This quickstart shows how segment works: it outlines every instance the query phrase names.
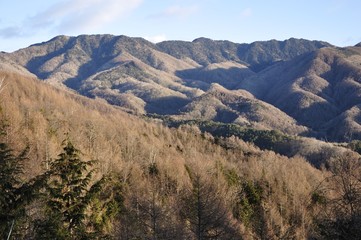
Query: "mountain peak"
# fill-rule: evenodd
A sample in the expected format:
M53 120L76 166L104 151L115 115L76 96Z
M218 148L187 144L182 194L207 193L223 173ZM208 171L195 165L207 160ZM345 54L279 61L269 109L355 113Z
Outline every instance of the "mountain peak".
M44 42L38 43L33 44L28 47L40 46L51 43L55 42L58 43L63 43L69 41L72 37L64 35L59 35L55 37L50 39L50 40Z
M194 43L198 43L196 42L205 43L213 42L215 41L209 38L201 37L195 39L191 42Z
M223 92L228 90L219 84L217 83L212 83L210 87L207 92Z

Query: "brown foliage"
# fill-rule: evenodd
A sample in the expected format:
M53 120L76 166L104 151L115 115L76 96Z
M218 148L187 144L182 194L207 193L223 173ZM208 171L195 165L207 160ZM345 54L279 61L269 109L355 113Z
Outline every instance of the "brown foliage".
M26 164L26 176L30 177L38 174L45 170L50 159L54 159L59 153L64 134L68 133L74 144L87 158L99 160L99 175L111 172L117 175L122 188L123 205L113 223L112 235L126 240L132 237L166 239L172 238L183 239L185 235L195 238L190 224L192 220L186 208L180 209L183 204L190 200L195 189L203 189L209 205L208 210L214 210L212 203L219 207L218 212L210 211L221 220L208 233L234 233L226 235L230 240L240 235L246 239L270 239L289 238L302 239L306 237L312 226L312 211L308 208L311 194L323 177L323 173L313 167L301 158L287 158L268 151L262 151L234 137L221 140L227 145L227 149L215 144L213 137L202 133L195 127L184 126L178 129L170 129L157 122L144 120L126 113L101 101L88 99L71 93L56 89L35 79L12 73L2 73L5 77L6 86L0 94L1 107L0 120L9 124L6 135L8 143L16 149L20 150L26 145L30 146L29 160ZM235 210L254 216L250 224L246 224L245 219L235 214ZM257 186L258 190L253 191L251 186ZM254 197L260 200L251 202Z

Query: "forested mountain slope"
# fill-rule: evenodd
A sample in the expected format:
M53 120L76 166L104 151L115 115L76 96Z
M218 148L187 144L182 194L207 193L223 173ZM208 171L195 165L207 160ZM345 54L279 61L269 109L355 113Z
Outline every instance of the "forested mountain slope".
M291 38L284 41L274 40L244 44L200 38L191 42L179 41L167 41L155 44L141 38L107 35L82 35L77 37L59 36L52 39L11 53L0 53L1 69L11 69L23 74L30 74L63 89L70 89L88 97L105 99L109 103L119 106L131 113L172 116L176 119L191 119L221 121L227 123L235 123L240 126L260 129L277 130L287 134L309 136L330 141L344 141L359 140L361 136L359 116L360 68L360 47L337 48L325 42ZM213 85L218 84L228 90L216 94ZM240 94L239 89L243 89L242 97L234 97Z
M288 62L278 64L263 71L256 76L242 81L238 87L249 91L259 98L277 107L289 115L298 120L298 122L314 130L320 134L328 138L338 140L346 140L359 139L361 131L359 119L359 105L361 101L361 48L357 47L350 47L346 48L325 48L315 52L298 57Z
M35 78L23 69L9 64L6 71L1 71L0 114L1 131L0 140L0 170L3 177L15 178L21 181L12 182L9 191L3 191L5 178L0 182L2 197L16 197L16 202L9 202L0 197L0 228L2 236L6 237L12 224L11 236L16 239L37 239L41 238L78 239L82 238L139 239L155 238L160 239L199 239L197 237L227 239L272 239L287 238L302 239L334 234L333 217L326 212L347 220L353 217L329 204L340 198L331 189L342 189L337 186L338 182L329 171L316 169L301 157L287 158L270 151L263 151L234 137L226 138L215 138L193 126L181 126L175 129L170 129L151 119L142 119L124 112L121 108L109 105L103 100L86 98L69 91L56 88ZM93 168L95 172L84 183L76 200L68 202L72 207L81 206L76 212L69 211L65 204L67 200L56 195L53 179L60 179L55 167L68 157L72 160L66 166L92 159L97 160ZM213 86L209 94L253 99L249 93L240 91L235 96L219 86ZM338 159L358 159L358 155L350 152L345 155L341 152L328 158L327 165L330 171ZM65 179L80 175L61 172ZM354 227L358 223L346 226L350 228L348 234L355 234ZM65 191L73 185L63 185L61 189ZM17 155L25 148L25 155ZM85 168L80 169L81 175L85 173ZM9 159L13 164L5 165ZM319 231L318 226L322 226L323 231ZM74 152L73 146L80 150ZM309 145L316 146L317 141ZM13 167L16 171L7 171ZM59 204L53 205L54 200Z

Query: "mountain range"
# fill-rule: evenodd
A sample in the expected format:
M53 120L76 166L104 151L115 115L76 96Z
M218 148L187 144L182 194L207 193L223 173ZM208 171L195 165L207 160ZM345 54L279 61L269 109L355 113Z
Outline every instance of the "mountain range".
M333 193L339 186L322 185L331 175L326 169L334 159L358 160L359 155L350 151L345 145L324 142L314 139L299 137L290 139L289 158L268 150L261 150L253 144L245 142L234 136L217 138L195 126L184 124L176 128L168 128L161 121L129 114L99 98L91 99L66 90L59 89L28 75L20 66L2 62L2 67L9 70L0 70L0 133L1 153L0 170L2 179L12 176L22 182L20 188L15 188L16 193L24 189L25 208L17 202L12 206L21 213L17 215L4 204L0 204L2 216L16 216L17 221L12 230L12 238L17 239L91 239L95 238L122 239L158 239L198 239L192 231L194 211L188 208L197 209L198 203L205 203L205 209L213 209L206 212L205 219L213 221L206 228L208 236L216 231L218 239L303 239L307 236L317 236L314 219L323 217L324 207L313 200L318 192L324 194ZM74 172L67 170L75 165L78 171L83 172L74 161L93 162L96 166L85 176L92 176L91 181L103 180L98 188L90 187L90 191L100 191L85 200L90 202L81 232L90 233L83 238L73 236L79 232L70 233L65 218L54 218L47 209L49 196L43 188L36 194L37 198L26 198L35 188L43 187L37 184L49 170L61 158L71 159L65 166L64 177L72 176ZM214 85L207 95L217 98L231 91L233 98L249 97L249 93L242 90L232 91ZM10 226L8 217L2 217L0 223L0 235L7 238ZM8 196L14 191L11 184L6 184L6 189L2 188L0 196ZM66 152L66 142L73 144L77 151ZM19 161L18 152L25 156L14 171L13 163ZM264 130L261 141L274 136ZM105 223L107 227L92 227L98 220ZM148 228L155 223L158 231ZM75 179L65 186L74 186ZM49 218L51 224L41 224ZM9 181L0 181L3 186ZM196 188L201 192L195 195ZM332 211L337 208L330 205Z
M325 42L291 38L284 41L261 41L248 44L241 44L228 41L216 41L205 38L198 38L191 42L181 41L167 41L155 44L141 38L107 35L82 35L77 37L58 36L46 42L36 44L11 53L0 52L0 70L36 77L55 86L75 92L91 98L100 98L133 114L149 114L169 117L175 120L190 120L213 121L236 124L248 128L275 130L292 135L310 136L331 141L348 141L361 138L361 44L351 47L340 48Z

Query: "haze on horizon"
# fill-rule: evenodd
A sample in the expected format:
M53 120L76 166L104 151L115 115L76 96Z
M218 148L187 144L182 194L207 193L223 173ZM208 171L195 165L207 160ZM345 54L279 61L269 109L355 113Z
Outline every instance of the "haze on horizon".
M249 43L254 41L275 39L283 40L291 37L326 41L337 46L347 46L354 45L361 41L361 33L357 30L358 24L361 20L361 2L356 0L324 0L316 1L306 0L301 2L281 0L271 2L243 0L239 1L203 0L171 0L167 1L157 0L72 0L22 1L0 1L0 8L4 10L0 18L0 51L10 52L30 45L48 40L58 35L104 34L123 35L134 37L142 37L153 42L158 42L166 40L185 40L190 41L199 37L205 37L217 40L228 40L239 43Z

